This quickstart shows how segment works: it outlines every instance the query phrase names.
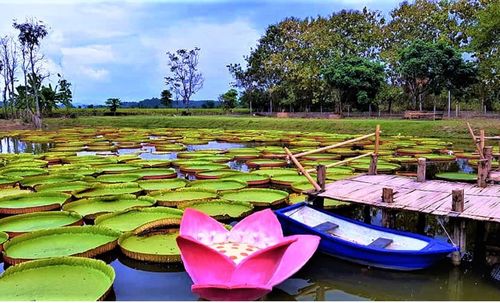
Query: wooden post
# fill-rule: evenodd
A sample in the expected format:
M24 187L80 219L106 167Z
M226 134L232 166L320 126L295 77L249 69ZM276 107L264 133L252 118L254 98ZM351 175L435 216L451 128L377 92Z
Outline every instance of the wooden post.
M394 202L393 197L394 196L393 189L391 188L383 188L382 191L382 201L386 203L392 203Z
M478 162L478 168L477 185L480 187L487 187L487 180L489 173L487 166L487 162L489 162L485 159L480 159Z
M452 210L456 212L463 212L464 208L464 189L455 189L457 190L452 190Z
M482 152L484 150L485 142L485 133L484 129L481 129L480 132L480 144L479 148Z
M426 158L418 158L417 175L417 182L424 182L426 179Z
M485 146L483 150L483 154L486 161L486 167L488 172L488 176L492 168L493 152L493 147L491 146Z
M451 221L453 225L453 240L460 250L452 253L452 263L457 266L460 265L461 259L461 253L465 252L466 246L465 247L466 239L465 221L461 220L457 218L453 218L449 221ZM458 212L463 212L465 199L463 189L452 190L452 210Z
M376 175L377 173L377 165L378 155L374 153L371 155L371 159L368 174L371 175Z
M313 206L319 209L324 209L324 198L317 195L319 192L323 192L325 190L326 180L326 167L323 165L318 165L316 169L317 169L317 182L320 187L320 190L316 192L316 196L315 194L312 201L313 202Z
M325 191L326 181L326 169L325 165L317 165L317 182L320 187L321 187L321 191Z
M371 156L371 159L368 173L369 175L373 175L377 174L377 164L379 148L380 140L380 125L378 125L376 126L375 137L375 143L374 152Z

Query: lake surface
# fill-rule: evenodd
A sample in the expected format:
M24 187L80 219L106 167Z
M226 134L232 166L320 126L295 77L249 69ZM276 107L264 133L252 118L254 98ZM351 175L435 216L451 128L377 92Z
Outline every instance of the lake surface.
M483 264L464 263L461 267L454 267L449 260L444 260L439 264L429 269L415 272L400 272L376 269L351 263L318 253L296 274L277 287L262 299L291 301L300 300L361 300L500 300L500 282L495 282L489 278L489 268ZM200 300L190 291L191 281L181 265L173 266L136 261L126 257L117 250L100 257L109 263L116 270L116 278L112 292L107 300ZM0 142L0 153L39 153L48 151L50 144L26 143L13 138L3 138ZM458 160L454 162L429 166L430 175L438 171L451 170L469 171L472 169L465 160ZM403 213L398 216L397 223L398 229L415 231L416 214L411 213ZM214 142L203 145L189 146L188 150L221 148L227 149L250 146L248 144ZM427 221L426 234L446 240L446 235L442 228L433 217L429 216ZM176 153L162 154L154 154L154 147L147 149L141 149L141 159L176 159ZM336 212L363 221L363 207L350 207ZM371 224L381 225L381 215L379 210L371 209ZM233 161L229 165L233 168L245 171L249 169L243 162ZM119 150L120 154L136 153L138 149ZM473 225L468 240L473 241ZM450 231L446 221L441 223Z

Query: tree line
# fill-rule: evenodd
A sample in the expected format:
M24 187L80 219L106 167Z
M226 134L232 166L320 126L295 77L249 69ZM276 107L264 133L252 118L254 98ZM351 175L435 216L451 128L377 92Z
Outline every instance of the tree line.
M71 83L59 74L57 85L45 84L51 75L44 67L45 57L40 51L41 42L48 34L48 27L41 21L33 18L29 18L20 23L15 20L11 26L18 31L17 36L0 36L0 76L2 80L2 117L7 118L20 118L31 123L38 128L42 128L42 116L50 114L57 105L71 106L72 98Z
M388 110L448 108L448 100L475 103L482 109L499 109L500 85L500 61L498 51L500 32L500 1L486 0L417 0L413 2L403 2L390 12L390 18L386 19L380 12L365 8L361 10L342 10L325 17L308 18L302 19L291 17L269 26L249 55L245 56L245 64L229 64L228 68L234 78L233 86L241 90L240 101L252 111L305 111Z

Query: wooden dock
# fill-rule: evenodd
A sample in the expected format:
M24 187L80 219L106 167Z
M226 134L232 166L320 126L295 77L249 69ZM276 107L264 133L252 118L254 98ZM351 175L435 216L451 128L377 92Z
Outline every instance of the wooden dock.
M500 185L490 185L486 187L479 187L475 184L434 180L428 180L419 183L415 178L411 178L394 175L360 175L349 179L346 179L327 184L324 192L318 193L318 197L329 198L398 211L411 211L433 215L472 219L481 221L500 222ZM452 211L452 190L464 190L464 208L462 212ZM383 188L389 188L393 190L392 202L384 202L382 198Z

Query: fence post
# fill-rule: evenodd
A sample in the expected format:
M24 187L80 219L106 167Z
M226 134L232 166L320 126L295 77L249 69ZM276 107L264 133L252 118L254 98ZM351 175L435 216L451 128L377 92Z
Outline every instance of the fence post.
M450 218L453 226L453 240L458 247L459 247L460 251L456 251L452 253L452 263L458 266L461 262L461 252L464 252L466 248L466 242L465 221L457 218ZM459 213L463 212L465 199L463 189L458 189L456 190L452 190L452 210Z
M373 175L377 174L377 165L379 148L380 140L380 125L378 125L376 126L375 137L375 143L374 152L371 156L371 159L368 173L369 175Z
M424 182L426 179L426 158L418 158L417 175L417 182Z

